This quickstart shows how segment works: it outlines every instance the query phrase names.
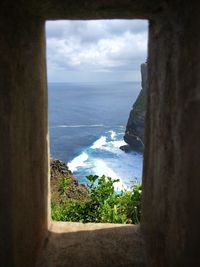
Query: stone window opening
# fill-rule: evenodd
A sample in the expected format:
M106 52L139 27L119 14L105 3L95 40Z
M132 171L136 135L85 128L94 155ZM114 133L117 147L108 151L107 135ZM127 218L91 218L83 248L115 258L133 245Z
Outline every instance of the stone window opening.
M147 73L147 67L145 63L140 65L141 71L140 69L139 77L142 81L143 82L138 82L136 86L134 82L130 85L130 91L128 88L129 95L127 99L129 100L130 104L130 108L127 109L127 114L125 120L124 126L127 127L128 131L125 131L125 127L122 131L120 127L120 135L123 130L125 137L124 135L125 141L128 143L124 143L123 146L121 144L121 151L119 148L119 153L124 154L123 156L127 156L128 154L130 157L130 153L138 154L140 158L140 156L143 151L144 147L144 117L145 113L144 106L143 107L145 100L146 101ZM52 200L54 204L55 198L55 186L59 187L59 183L58 179L60 179L57 174L59 168L60 170L59 175L62 176L62 181L63 179L67 181L68 181L71 176L70 172L68 172L68 169L64 165L63 163L58 161L59 157L59 156L54 158L58 159L56 160L51 159L50 161L52 169L51 173L53 178L58 180L57 181L57 186L54 180L52 180L52 184L53 188L50 192L54 195ZM59 130L58 129L60 126L63 132L64 128L70 126L74 126L72 125L68 125L74 123L70 120L69 124L66 118L65 121L58 120L60 121L60 122L58 126L55 125L55 121L54 114L52 119L52 114L49 114L50 119L50 133L52 130L52 139L55 138L59 139L60 138L65 138L66 134L70 135L70 131L66 131L65 136L61 131L61 136L55 136L55 130ZM51 104L54 108L57 113L59 112L59 109L58 105L54 102L53 101L58 98L55 94L56 92L59 93L59 88L64 90L64 84L62 82L61 85L63 87L58 87L57 91L54 92L53 96L54 96L52 101L51 99L51 95L54 89L52 84L47 85L51 87L47 90L52 90L48 92L50 96L49 100ZM64 202L65 200L68 196L69 195L73 198L71 190L71 185L63 191L63 187L62 189L62 197L60 193L60 198L62 198ZM62 107L61 109L64 114L66 113L65 108L69 111L67 112L73 116L73 107L70 107L70 100L68 103L67 100L65 106L61 103ZM125 33L129 30L131 33L131 27L142 27L143 24L139 25L140 21L137 21L135 25L134 24L130 24L131 21L124 20L121 22L125 23L126 22L130 27L126 29ZM132 41L134 47L134 42L141 42L141 37L138 37L139 33L137 32L133 32L133 36ZM47 51L51 49L52 49L51 42L52 38L50 30L50 40L47 39ZM63 95L62 99L67 98L67 91L69 91L71 85L73 88L73 83L71 84L66 84L66 86L70 87L66 89L65 95ZM139 182L141 178L139 176L139 180L133 177L137 177L137 175L131 175L133 176L131 181L134 183ZM114 85L116 86L119 83L121 87L126 86L126 83L122 84L121 83L116 81ZM95 121L94 125L106 124L101 121ZM78 190L84 191L82 187L81 188L79 184L75 189L76 191L80 191ZM127 100L123 100L123 91L122 89L120 93L121 95L120 99L125 102ZM107 112L113 112L113 115L116 111L112 110L112 105L111 107L109 103L110 110ZM137 89L138 93L133 93L136 95L131 96L132 92ZM134 163L134 159L131 159L131 157L127 158L129 161L133 160L133 165L138 163ZM107 21L107 24L103 24L104 27L109 26L109 21ZM104 138L107 133L111 131L107 131L102 134ZM74 124L79 124L80 127L81 123L84 127L85 121L84 123L80 122ZM116 36L115 35L111 35L110 40L112 40L112 38L116 38ZM61 22L58 21L62 27L62 24L66 21L61 21ZM104 174L108 177L107 173L102 172L100 176ZM111 144L113 142L117 139L115 138L110 141ZM67 148L62 148L63 151L64 149L66 154L67 152ZM138 104L134 106L133 107L134 102L140 103ZM142 167L141 165L141 170L139 170L141 173L140 175L142 176ZM108 81L108 85L110 86L113 84ZM91 107L91 104L88 101L88 107ZM91 174L96 174L91 169ZM141 35L143 34L144 36L144 29L141 33ZM122 110L118 108L119 112L118 110L119 117L120 115L119 111ZM116 183L116 185L117 191L119 187ZM129 152L130 149L133 149L133 152ZM56 28L56 23L53 24L55 25L54 32ZM69 43L71 39L71 36L69 36ZM64 37L60 37L63 42ZM105 85L100 83L100 85L105 87ZM108 138L110 137L106 136L106 140L110 139ZM83 26L82 31L84 31L84 23ZM127 46L126 45L125 40L123 45ZM111 92L116 93L114 92L111 87ZM73 27L77 26L76 25L75 22ZM48 32L48 27L46 30L47 34ZM86 27L86 35L88 30ZM55 49L59 50L59 46ZM87 91L83 94L87 94L88 92ZM94 98L91 98L91 101L93 101ZM78 105L75 102L74 106ZM134 110L131 110L132 105ZM72 90L79 90L76 88ZM83 104L84 99L83 97L82 106ZM50 141L52 144L54 140ZM72 185L78 183L71 183ZM111 19L110 22L114 23ZM145 43L146 40L144 38L144 43ZM80 155L84 154L83 153L82 151ZM59 188L58 188L58 191L61 192ZM91 36L87 37L91 39ZM54 38L52 42L55 42ZM134 67L133 65L133 73L134 71ZM71 93L71 91L70 90L69 97ZM63 116L60 112L60 116ZM116 178L114 177L110 176L114 179ZM146 46L142 43L141 45ZM135 97L135 101L131 100L134 99ZM76 121L77 120L75 117L75 123ZM68 27L71 26L70 23ZM59 43L59 41L61 40L57 39ZM96 81L97 85L98 87L98 81L97 83ZM95 138L92 143L94 143ZM121 152L124 151L128 153ZM143 57L146 58L146 55ZM50 70L49 69L47 68L49 72ZM118 91L115 92L118 94ZM101 107L104 109L104 106ZM52 120L53 120L53 124L51 121ZM51 128L52 125L53 131ZM51 25L53 25L52 23L51 21ZM68 24L65 26L66 28ZM117 27L117 23L115 27ZM119 35L120 39L121 35ZM104 36L101 38L105 38ZM113 80L117 78L115 76L115 78ZM104 83L106 84L106 80ZM84 85L84 81L82 84ZM59 86L58 84L55 86ZM142 92L141 90L140 88L142 88ZM85 108L87 109L87 105ZM82 129L80 130L84 130L84 128ZM72 189L74 190L74 186ZM94 130L94 127L93 129L90 130ZM64 142L67 142L67 138L66 141ZM71 143L72 141L68 142ZM60 34L60 32L57 33ZM137 61L137 59L134 60ZM134 65L134 62L132 64ZM123 140L121 136L121 139ZM64 151L61 152L64 153ZM90 173L87 174L90 175ZM76 41L75 37L74 38ZM66 41L67 43L67 38ZM139 50L138 53L140 52ZM98 106L98 101L97 104ZM141 161L142 163L142 158Z
M57 0L19 1L4 1L0 2L0 87L0 149L0 262L5 267L35 267L37 258L40 266L46 267L63 266L109 266L200 266L199 239L200 234L199 221L199 179L200 175L199 158L199 149L200 145L199 132L200 109L199 100L200 69L199 50L200 44L199 17L200 3L196 1L155 1L143 0L139 1L119 0L106 1L102 0L66 1ZM148 68L148 86L143 179L142 219L140 226L120 226L116 229L107 225L108 230L98 229L99 225L88 225L86 230L85 225L65 223L51 223L49 216L49 171L47 105L47 87L45 53L45 21L64 19L123 19L149 19ZM131 243L124 244L128 239ZM84 238L85 243L80 242Z

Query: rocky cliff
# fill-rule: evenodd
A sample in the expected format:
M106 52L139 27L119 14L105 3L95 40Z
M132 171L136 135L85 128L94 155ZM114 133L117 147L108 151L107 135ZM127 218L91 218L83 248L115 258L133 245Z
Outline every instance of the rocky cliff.
M143 151L144 145L144 124L145 120L146 104L147 81L147 64L145 63L141 65L142 87L142 88L134 104L130 113L125 132L124 139L128 146L125 146L121 148L126 151L130 150Z
M68 199L78 199L78 200L87 198L88 192L88 191L85 185L80 184L76 178L68 168L66 164L63 162L59 160L52 159L50 160L51 180L51 200L52 204L61 203L65 202Z

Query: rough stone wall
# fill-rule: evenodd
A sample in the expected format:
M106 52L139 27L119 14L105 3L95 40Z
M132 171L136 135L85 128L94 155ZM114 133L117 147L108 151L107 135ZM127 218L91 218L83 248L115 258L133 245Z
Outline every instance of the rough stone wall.
M14 11L10 10L10 15L1 9L0 12L0 121L0 266L5 267L33 267L38 248L43 241L47 233L47 184L48 178L47 127L47 111L45 57L44 23L34 17L26 17L26 14L16 14L10 17Z
M199 14L200 6L198 2L175 1L166 4L166 9L164 13L150 21L149 44L149 72L148 107L146 120L144 172L143 177L143 216L141 226L146 240L147 250L149 257L149 266L200 266L199 239L200 234L199 219L200 211L199 202L200 174L200 158L199 154L200 142L200 74L200 33L199 29L200 25Z

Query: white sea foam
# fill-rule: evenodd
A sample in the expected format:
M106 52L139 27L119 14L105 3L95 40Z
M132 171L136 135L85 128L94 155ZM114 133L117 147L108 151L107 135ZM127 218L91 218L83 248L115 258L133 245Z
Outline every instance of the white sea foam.
M115 140L117 135L115 131L112 130L110 131L109 132L112 140Z
M108 126L101 124L94 124L92 125L60 125L49 127L52 128L84 128L99 127L106 127L104 128L108 127Z
M97 175L100 176L104 175L113 179L119 179L119 182L116 182L114 185L116 191L119 191L127 189L127 187L122 181L121 177L114 172L113 169L112 169L108 166L104 160L100 159L96 159L94 162L93 168L93 172Z
M76 157L70 162L67 164L69 168L72 172L77 171L78 168L80 167L84 167L85 165L85 160L86 162L88 158L88 154L84 152L83 153Z
M124 145L127 145L124 140L121 140L117 141L113 141L111 142L113 146L113 147L118 148L119 148Z
M96 149L100 148L106 144L106 137L105 136L101 136L97 141L95 141L91 147L92 149Z
M116 155L121 156L119 155L124 156L125 153L120 149L119 148L124 145L126 145L126 143L122 140L118 141L112 141L105 143L107 144L103 146L100 148L106 151L108 151Z
M120 181L115 184L115 190L119 191L130 188L135 177L137 177L139 182L141 181L142 171L142 154L136 153L124 153L119 147L126 144L123 140L121 134L120 136L117 132L115 137L113 135L113 131L108 131L106 136L102 136L94 142L92 146L85 149L82 154L72 160L68 165L71 170L75 172L75 174L80 180L87 175L92 173L100 176L105 175L114 179L119 179ZM114 141L112 137L114 137Z

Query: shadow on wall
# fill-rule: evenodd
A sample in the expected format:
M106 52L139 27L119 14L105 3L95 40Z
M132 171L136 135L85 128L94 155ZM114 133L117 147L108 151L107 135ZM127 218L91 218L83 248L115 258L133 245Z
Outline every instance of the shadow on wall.
M87 224L78 223L53 222L48 237L45 242L43 250L38 261L37 267L79 267L77 266L86 267L130 267L140 267L145 266L144 244L139 230L139 226L131 225L100 224L91 223Z

